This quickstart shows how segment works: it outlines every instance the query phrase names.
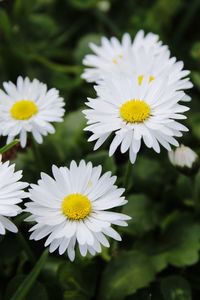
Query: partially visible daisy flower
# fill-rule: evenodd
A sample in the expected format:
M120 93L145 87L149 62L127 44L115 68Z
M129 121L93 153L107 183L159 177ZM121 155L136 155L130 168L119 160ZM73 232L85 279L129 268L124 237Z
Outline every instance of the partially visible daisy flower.
M182 171L186 171L188 173L189 170L191 170L195 172L198 171L199 167L199 158L197 154L190 148L182 144L182 145L174 150L172 150L169 152L168 153L169 159L172 165L182 170Z
M117 39L113 37L110 41L104 37L102 39L102 45L99 47L91 43L91 47L95 54L96 55L87 55L83 61L84 65L91 67L86 69L82 76L85 79L90 82L98 82L102 80L106 80L114 75L119 74L129 77L137 76L138 80L138 84L140 85L145 77L151 82L151 81L163 78L167 78L168 84L173 85L176 90L183 90L191 88L193 86L188 77L190 71L183 69L184 65L182 61L177 61L176 57L170 57L170 52L167 46L163 45L158 36L152 33L148 33L145 37L144 31L140 30L137 34L132 44L130 36L126 33L122 38L122 44ZM189 101L192 99L188 96L184 97L184 101Z
M118 69L120 64L124 59L128 57L128 54L131 49L132 42L129 34L125 33L122 38L121 43L116 37L112 37L110 40L105 37L101 37L101 44L102 45L98 46L93 43L88 44L92 50L93 50L94 54L87 54L83 60L83 64L90 68L86 68L82 76L86 81L91 82L95 82L103 78L105 74L109 73Z
M28 184L19 180L22 178L22 171L15 172L15 164L9 165L8 161L4 163L0 163L0 235L4 235L6 232L6 230L16 233L18 231L16 226L10 221L10 217L17 216L22 210L18 205L22 200L22 199L27 197L27 193L22 189L27 188Z
M175 120L187 118L182 114L190 108L179 104L179 101L183 101L185 96L184 92L174 90L171 86L166 84L165 80L159 80L150 82L146 77L139 86L137 77L133 78L116 77L111 79L95 87L97 94L97 99L89 99L89 101L85 104L91 108L83 111L86 117L88 126L84 129L93 133L89 141L97 140L94 149L98 149L112 133L116 134L110 146L109 155L113 155L119 145L121 145L121 152L124 153L129 150L130 162L134 163L141 146L142 140L148 148L152 148L159 154L161 145L168 150L171 150L170 144L178 147L177 137L183 136L181 131L189 131L186 127Z
M43 136L45 136L49 133L54 133L55 130L51 122L61 122L64 114L64 108L63 110L64 103L63 98L59 97L59 92L54 88L47 90L47 85L40 82L35 78L32 82L27 76L24 80L20 75L17 79L17 84L15 85L11 82L4 82L3 84L5 91L0 90L0 131L3 136L8 136L7 143L11 142L15 137L19 135L20 143L22 147L25 147L27 142L27 133L30 132L38 143L43 143Z
M93 167L91 162L86 163L82 160L78 166L73 160L69 168L52 166L53 178L42 172L41 177L37 185L32 184L29 191L32 202L26 203L26 211L32 214L25 220L30 221L34 221L37 223L31 229L32 233L29 239L39 240L47 236L45 246L49 246L49 251L54 252L57 248L61 256L66 250L69 258L72 262L75 257L75 245L78 244L81 255L85 256L88 252L92 255L100 253L102 245L109 248L109 242L106 236L112 237L117 240L122 240L117 231L110 226L112 225L127 226L126 221L131 218L126 215L106 210L126 204L127 202L123 196L124 189L118 188L114 184L116 180L116 176L112 176L110 171L101 176L102 166Z
M145 78L150 82L162 79L163 77L167 84L172 86L170 87L177 90L182 90L189 89L193 87L193 85L190 81L189 77L187 77L191 72L183 69L185 64L181 61L177 61L176 57L170 57L170 51L168 50L160 52L155 56L151 50L144 49L146 48L142 46L139 48L133 49L129 54L128 58L123 61L123 65L121 65L120 71L121 75L126 76L132 78L133 76L137 77L138 81L138 85L142 85L141 84L144 78ZM184 101L189 101L192 99L187 95L184 99ZM104 78L105 80L110 75L105 75Z
M136 51L140 50L142 46L143 49L144 47L145 52L150 52L154 55L156 56L157 55L164 52L164 51L168 49L168 46L164 45L163 45L162 41L159 40L159 36L155 34L150 32L145 35L144 31L143 30L139 30L136 35L133 42L132 47L133 50Z
M166 50L168 46L163 46L161 41L159 41L159 37L153 33L149 33L144 37L144 31L140 30L136 35L133 43L130 36L128 33L124 33L121 43L116 37L112 37L110 40L105 37L102 37L100 46L95 45L94 43L90 43L90 48L93 50L94 54L87 54L83 60L83 64L90 68L86 68L82 76L86 81L91 82L96 82L112 72L114 73L124 68L124 62L125 66L129 64L130 58L130 54L132 50L137 51L144 48L146 52L156 55Z

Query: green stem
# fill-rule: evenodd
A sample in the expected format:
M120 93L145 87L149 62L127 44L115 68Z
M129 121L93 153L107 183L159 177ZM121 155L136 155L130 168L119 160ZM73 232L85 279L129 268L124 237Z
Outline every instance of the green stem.
M123 182L123 187L126 188L127 192L129 188L129 182L131 175L132 169L132 165L128 159L128 161L126 165L125 174Z
M30 247L28 243L24 237L21 232L18 232L17 236L18 240L21 245L27 256L27 257L33 266L35 264L36 260L34 253L33 253L31 248Z
M4 146L1 148L0 149L0 154L2 154L7 151L11 149L13 147L19 143L19 141L20 140L16 139L10 143L9 144Z
M36 280L44 266L46 262L47 256L48 258L48 252L49 251L45 250L38 261L35 265L31 272L27 275L25 279L22 283L18 288L14 294L10 299L11 300L21 300L26 299L27 295L33 286Z
M192 196L195 208L197 212L200 212L200 205L198 189L198 185L196 181L196 177L194 175L192 178L191 176L192 188Z
M48 68L53 70L54 71L62 73L78 74L82 72L83 68L81 66L77 65L62 65L55 63L51 61L46 58L36 54L32 54L28 56L30 60L38 62Z
M40 165L43 170L44 171L45 171L45 167L44 162L40 154L40 150L39 152L38 146L33 138L32 139L32 147L31 147L33 154L34 157L36 162Z
M112 19L107 16L100 11L99 10L95 10L94 12L96 19L97 17L100 21L102 23L109 29L117 36L118 36L119 32L119 28L117 27L115 22L112 22Z
M174 38L175 42L178 44L182 38L185 32L190 25L191 21L193 20L194 16L198 11L200 5L200 1L198 0L194 0L189 4L189 8L186 11L186 12L182 17L175 33Z

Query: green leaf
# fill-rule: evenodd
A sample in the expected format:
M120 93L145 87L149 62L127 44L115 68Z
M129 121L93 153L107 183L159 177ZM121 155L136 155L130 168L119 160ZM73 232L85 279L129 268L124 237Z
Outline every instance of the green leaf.
M9 235L5 237L7 238L3 238L1 235L0 240L1 244L0 245L0 253L1 261L7 262L8 261L12 261L18 258L20 250L20 247L18 243L17 242L17 237L15 236L11 236ZM1 239L2 237L2 241Z
M80 38L80 39L76 48L75 55L76 61L79 63L81 63L84 56L92 52L90 48L89 47L89 43L93 42L91 43L99 44L100 42L101 35L95 34L89 34Z
M33 29L34 27L34 34L37 34L37 36L45 37L45 38L54 36L54 35L58 33L58 28L53 18L52 19L49 15L43 14L33 14L29 16L30 27L31 25Z
M71 4L74 7L78 9L88 9L95 6L96 4L99 0L83 0L85 1L81 0L67 0L67 2Z
M158 291L157 291L158 289L156 288L156 292L152 292L152 288L150 289L146 288L148 289L139 290L136 294L132 295L131 296L126 298L126 300L164 300L162 296L160 295L161 294L157 295Z
M88 297L87 296L82 294L78 291L71 291L67 290L69 291L65 291L63 295L64 299L65 300L88 300Z
M0 9L0 29L3 33L5 38L8 40L10 40L12 35L12 26L8 15L5 10Z
M65 293L65 299L73 299L71 295L76 295L77 299L88 299L88 297L93 295L96 284L97 276L97 272L96 265L92 262L91 261L81 262L79 260L79 263L63 263L60 267L58 271L58 279L63 288L66 292ZM87 276L84 275L87 274Z
M42 269L43 268L46 261L48 255L48 251L46 249L32 270L22 283L17 289L14 294L10 299L11 300L21 300L25 298L31 289Z
M16 18L20 21L21 19L27 19L27 18L31 12L35 9L35 6L37 1L32 2L30 6L30 3L28 1L24 0L15 0L13 4L13 13ZM22 17L23 15L23 18Z
M173 198L177 198L182 200L180 201L183 201L187 199L191 199L192 193L192 189L191 182L190 178L180 174L178 177L178 179L176 185L176 194L178 196Z
M138 236L142 236L145 233L151 230L155 227L158 222L158 215L157 208L155 204L150 198L143 194L138 194L136 195L130 195L128 198L128 204L126 204L123 208L123 213L124 213L133 217L132 218L128 223L129 226L123 228L123 231L132 235Z
M192 48L191 53L192 56L195 60L200 61L200 41L199 41L195 43Z
M154 281L156 271L155 267L149 257L143 253L138 251L128 251L122 253L116 257L108 264L106 269L102 276L102 284L100 288L101 294L101 299L110 300L114 299L118 300L124 299L125 296L132 294L141 288L148 286L150 282Z
M200 89L200 72L193 71L191 74L192 78L192 80L198 89L199 91Z
M189 119L188 118L188 122L192 128L192 131L195 137L200 140L200 117L199 113L193 113Z
M41 283L37 282L36 281L28 293L25 299L33 300L37 299L38 300L48 300L48 297L47 292L45 288ZM15 291L17 290L18 286L22 284L22 283L26 278L27 277L23 275L19 275L15 277L8 283L8 285L6 290L5 299L6 300L10 300ZM21 300L23 298L19 299Z
M142 155L137 158L136 162L133 167L132 176L133 177L132 182L132 186L134 186L134 189L139 193L144 190L148 194L152 195L152 197L159 194L160 196L160 190L163 184L163 181L164 175L166 179L166 173L159 160L156 159L156 157L153 157L153 159L142 156Z
M94 152L86 156L86 161L91 161L94 165L95 166L100 165L98 164L102 165L103 169L103 172L110 171L114 174L116 171L116 166L114 161L114 157L113 156L111 157L108 156L108 152L103 150L102 151Z
M162 244L163 252L165 252L168 263L174 266L179 267L192 265L196 263L199 259L200 241L200 224L194 221L190 215L184 214L183 213L179 215L178 214L176 219L169 223L165 230L164 234L162 238L163 242Z
M165 300L192 300L191 289L189 284L187 280L180 276L170 276L161 280L161 291L163 295Z

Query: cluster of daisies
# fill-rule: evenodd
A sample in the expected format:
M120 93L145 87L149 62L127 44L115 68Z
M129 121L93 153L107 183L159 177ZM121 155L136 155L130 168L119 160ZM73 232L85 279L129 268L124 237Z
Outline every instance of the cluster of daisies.
M53 177L41 172L41 178L37 184L32 184L28 192L23 191L29 184L21 181L22 175L22 171L15 172L15 164L9 165L9 162L0 163L0 235L4 235L6 231L17 232L17 227L9 220L24 211L31 215L25 220L36 223L31 229L30 239L39 240L46 237L45 246L48 246L50 252L58 250L60 255L67 252L69 259L73 261L75 257L76 243L78 245L81 255L84 256L89 252L92 256L101 252L102 246L109 247L108 236L118 241L122 239L112 225L127 226L127 221L131 218L121 213L109 211L110 209L126 204L127 200L122 195L125 189L120 189L115 185L116 177L109 172L102 175L102 166L93 167L92 162L86 163L83 159L78 165L73 160L69 168L52 166ZM19 136L21 146L25 147L27 143L27 135L32 133L32 137L39 143L42 143L43 137L50 133L56 132L51 122L62 122L64 114L64 100L59 96L59 92L55 89L47 90L47 86L35 79L31 81L27 78L18 77L16 86L11 82L7 82L3 84L5 91L0 90L0 96L1 100L0 105L0 121L1 135L7 136L7 143L11 142L16 136ZM23 210L19 205L23 198L28 198L32 201L25 203L26 208Z
M100 47L91 42L90 46L94 53L85 56L83 63L87 66L82 77L89 82L95 82L95 90L98 96L94 99L88 99L86 105L90 108L84 111L88 126L84 129L92 133L88 141L96 141L94 148L96 151L110 136L112 139L109 150L109 154L111 157L119 146L122 153L129 152L130 161L134 163L143 143L148 147L159 153L161 145L170 152L172 146L178 147L177 137L181 137L183 132L189 130L179 121L186 118L184 114L189 108L184 104L191 99L184 91L193 86L188 77L189 71L183 69L183 61L177 61L175 57L171 57L168 47L162 44L157 35L150 33L145 36L143 31L139 31L133 41L128 33L124 34L121 42L113 36L110 40L103 36Z
M178 146L176 138L181 136L183 131L188 129L178 121L186 118L183 114L189 108L183 103L191 99L184 91L192 87L191 83L188 78L189 71L183 70L183 63L170 56L169 48L161 43L157 35L150 33L145 36L143 31L139 31L133 41L128 34L124 34L121 42L114 37L109 40L103 36L100 47L94 44L90 45L95 54L86 55L83 62L87 66L82 77L89 82L95 82L96 99L88 99L86 105L90 108L84 111L88 123L85 130L93 132L89 141L96 141L95 149L99 148L110 135L113 139L109 151L109 155L113 155L119 145L122 153L129 151L130 162L134 163L143 141L146 146L160 153L160 144L170 152L171 145ZM109 237L118 240L122 240L119 234L112 225L126 226L130 217L119 212L109 210L128 203L123 194L125 189L119 188L115 185L116 177L109 172L102 175L102 166L94 167L91 162L87 163L82 159L79 164L72 160L69 168L52 166L52 177L42 172L37 184L31 184L27 193L24 189L30 184L21 181L22 171L15 172L15 166L0 162L0 235L4 235L6 231L17 232L16 226L9 219L18 215L23 209L18 205L25 198L29 198L31 202L26 202L24 211L30 214L25 220L33 223L30 238L37 241L46 237L45 244L51 253L56 250L61 254L67 253L70 260L74 261L77 244L81 255L85 256L88 252L92 255L101 252L102 246L109 247ZM35 79L31 81L27 78L18 77L16 85L11 82L3 83L4 91L0 89L0 134L7 137L7 144L18 136L22 147L26 147L28 135L32 135L37 143L42 143L45 135L56 132L52 122L62 122L64 114L64 101L55 88L48 90L46 85ZM170 158L175 164L177 154L171 152ZM195 155L190 153L189 165L196 159Z
M93 167L91 162L87 163L82 159L78 165L72 160L69 168L52 166L53 177L41 172L41 178L37 184L32 184L28 193L23 190L29 185L21 181L22 175L22 171L14 172L15 164L9 165L10 162L0 163L0 235L5 235L6 229L12 232L17 232L17 227L10 221L10 217L16 216L23 211L18 204L25 198L30 198L31 202L26 202L24 211L31 214L25 221L36 222L30 230L31 232L30 239L38 240L47 237L45 245L49 247L49 251L52 252L58 249L60 255L67 252L69 258L72 262L75 257L75 247L77 243L82 256L86 256L87 252L93 255L101 252L102 246L106 247L110 247L108 237L120 241L121 237L111 225L127 226L127 221L131 218L124 214L107 210L126 204L127 200L122 195L125 189L119 188L115 185L116 177L109 172L102 175L102 166Z

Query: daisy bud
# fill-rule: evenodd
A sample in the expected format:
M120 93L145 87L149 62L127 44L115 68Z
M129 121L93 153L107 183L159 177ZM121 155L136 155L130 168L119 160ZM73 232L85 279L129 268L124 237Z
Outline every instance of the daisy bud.
M179 170L186 175L193 175L197 173L199 169L200 164L199 163L199 158L197 154L190 148L183 145L182 145L174 150L168 152L169 159L173 166L174 166Z
M110 6L111 6L109 1L101 1L97 3L97 6L100 11L104 12L108 12L110 8Z

